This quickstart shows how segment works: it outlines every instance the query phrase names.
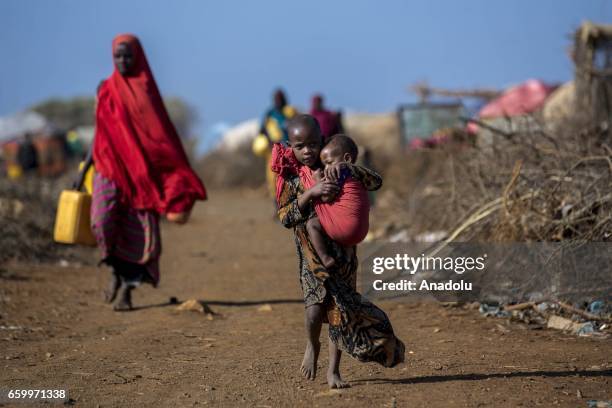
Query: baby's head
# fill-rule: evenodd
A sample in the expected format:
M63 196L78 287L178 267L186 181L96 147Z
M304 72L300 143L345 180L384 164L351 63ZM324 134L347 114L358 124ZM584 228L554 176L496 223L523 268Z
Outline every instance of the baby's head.
M320 157L324 166L334 165L343 162L355 163L358 153L358 148L354 141L346 135L342 134L337 134L329 138L325 147L321 150Z
M303 114L297 116L290 120L287 127L289 143L297 160L301 163L309 167L313 167L317 166L319 160L319 156L322 146L322 137L320 128L318 123L313 116Z

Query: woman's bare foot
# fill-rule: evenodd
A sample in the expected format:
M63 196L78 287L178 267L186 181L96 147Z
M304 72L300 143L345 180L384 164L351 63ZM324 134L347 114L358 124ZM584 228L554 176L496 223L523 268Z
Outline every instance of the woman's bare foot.
M113 310L118 311L127 311L132 310L131 293L133 286L125 283L123 283L119 289L118 295L119 299L115 305L114 304Z
M121 283L120 279L114 271L112 272L108 287L104 292L104 301L107 303L112 303L116 298L118 291L120 287Z
M302 375L309 380L313 380L316 378L316 374L318 357L320 350L320 342L313 344L310 342L308 342L306 348L301 368Z
M342 379L339 372L333 372L328 371L327 376L327 380L328 384L331 389L337 389L350 388L350 384L342 380Z

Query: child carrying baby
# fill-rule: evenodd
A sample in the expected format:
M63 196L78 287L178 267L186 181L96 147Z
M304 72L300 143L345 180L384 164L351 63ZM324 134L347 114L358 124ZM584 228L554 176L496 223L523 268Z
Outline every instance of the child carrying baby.
M319 125L311 115L297 115L288 125L289 147L274 144L271 168L277 174L276 193L279 218L285 227L293 229L297 251L299 275L306 309L305 321L307 342L301 369L303 375L310 380L315 379L320 348L319 334L324 320L329 321L329 366L327 372L327 382L331 388L343 388L349 386L340 376L341 349L362 362L374 361L386 367L392 367L404 361L404 344L395 335L388 317L382 310L356 292L356 275L358 264L355 245L367 234L368 204L366 190L377 190L383 182L380 176L371 170L353 164L356 154L348 137L332 137L324 149ZM324 170L321 158L327 164Z

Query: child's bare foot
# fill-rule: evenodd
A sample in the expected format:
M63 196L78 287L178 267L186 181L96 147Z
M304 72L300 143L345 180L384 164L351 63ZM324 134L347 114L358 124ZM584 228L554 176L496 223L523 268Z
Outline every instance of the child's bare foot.
M350 384L342 380L342 379L339 372L332 371L328 371L327 376L327 380L328 384L331 389L335 389L350 388Z
M108 287L104 292L104 301L107 303L112 303L116 298L118 291L120 287L121 283L120 279L114 271L112 272Z
M335 267L336 263L334 258L328 255L324 255L322 256L321 257L321 261L325 267L326 269L330 269L334 267Z
M334 342L330 341L329 344L329 364L327 372L327 381L330 388L333 389L349 388L350 386L347 382L343 381L340 375L340 364L341 356L342 352Z
M308 341L306 348L301 368L302 375L309 380L313 380L316 378L317 362L320 349L320 343L318 342L314 344Z
M114 304L113 310L118 311L127 311L132 310L131 293L133 288L130 284L123 283L119 290L119 299L115 305Z

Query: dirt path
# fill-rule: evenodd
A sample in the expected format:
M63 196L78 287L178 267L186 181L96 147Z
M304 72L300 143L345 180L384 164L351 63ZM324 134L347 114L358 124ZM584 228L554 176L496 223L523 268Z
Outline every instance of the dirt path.
M342 367L345 378L351 382L352 388L341 392L329 392L322 375L311 383L300 378L299 369L304 344L303 317L292 234L271 221L271 204L258 193L214 192L210 201L197 207L192 222L185 226L163 225L162 285L156 290L145 286L135 292L134 304L142 308L130 313L115 313L101 302L100 290L105 280L94 267L12 265L0 280L0 388L65 388L77 406L240 406L463 407L494 406L498 407L541 406L587 407L587 399L612 400L612 341L579 338L545 330L534 331L499 320L481 318L476 311L444 308L435 304L387 302L380 305L388 312L398 334L407 344L407 363L393 370L344 358ZM167 303L170 297L204 299L218 315L211 320L196 312L179 312ZM328 361L324 352L319 365L322 372Z

